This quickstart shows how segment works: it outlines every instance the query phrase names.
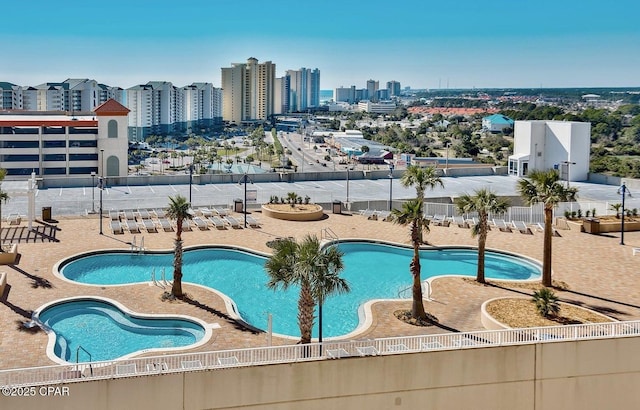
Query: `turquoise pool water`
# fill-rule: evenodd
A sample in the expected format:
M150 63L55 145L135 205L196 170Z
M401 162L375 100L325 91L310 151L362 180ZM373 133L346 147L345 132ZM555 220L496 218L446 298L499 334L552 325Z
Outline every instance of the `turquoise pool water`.
M188 346L202 340L206 330L200 325L190 320L134 317L123 312L117 307L109 303L94 299L66 301L45 308L35 317L55 332L54 354L61 359L70 362L81 362L111 360L142 350L156 348L175 348Z
M183 281L200 284L217 290L225 294L234 301L243 319L257 328L267 329L267 313L272 313L274 333L299 337L297 323L297 305L298 289L293 287L285 291L273 291L266 288L267 275L264 269L265 258L248 252L224 248L186 250L183 261ZM399 298L398 293L412 284L409 265L413 250L407 248L370 242L344 242L337 245L344 253L344 270L342 275L349 283L352 291L346 294L330 296L323 307L323 337L333 337L343 335L355 330L359 323L358 308L369 300ZM124 253L102 253L79 258L63 265L60 272L68 279L86 284L107 285L148 282L154 269L158 278L163 267L167 278L172 278L172 253L135 255ZM451 248L439 250L421 250L422 279L449 274L465 275L475 277L477 266L477 250ZM487 278L521 280L539 278L541 270L539 266L527 260L496 252L486 252L485 269Z

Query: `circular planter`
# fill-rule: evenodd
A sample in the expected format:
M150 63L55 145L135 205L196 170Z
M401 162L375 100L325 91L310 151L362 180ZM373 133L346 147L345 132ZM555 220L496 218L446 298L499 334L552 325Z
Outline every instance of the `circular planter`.
M262 214L269 217L282 220L295 221L313 221L322 219L324 215L324 209L319 205L315 204L299 205L295 205L295 208L291 208L290 205L282 206L279 204L272 205L274 204L264 204L262 207Z
M499 297L490 299L484 302L481 307L481 322L484 327L489 330L511 329L512 328L500 322L494 318L488 313L486 308L488 304L496 300L505 299L528 299L526 298L503 297ZM616 321L610 317L594 311L593 310L584 308L576 305L570 304L564 302L560 302L561 305L570 305L575 308L581 309L608 319L611 321Z

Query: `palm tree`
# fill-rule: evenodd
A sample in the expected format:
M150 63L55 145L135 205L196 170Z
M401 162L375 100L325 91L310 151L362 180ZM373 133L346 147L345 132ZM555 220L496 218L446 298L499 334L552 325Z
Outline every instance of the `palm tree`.
M489 230L488 217L489 213L503 213L507 210L508 202L497 197L496 194L487 189L483 188L475 191L474 195L465 194L455 199L455 203L459 213L464 213L477 212L478 216L479 222L472 227L471 232L472 237L478 237L478 253L477 276L476 280L480 283L485 283L485 276L484 272L485 262L485 251L487 235Z
M432 167L422 168L416 165L409 165L399 181L403 187L415 186L416 190L416 198L420 200L423 205L425 199L424 195L427 188L433 189L437 186L444 187L443 183L434 166ZM419 229L419 237L420 243L424 243L422 239L422 229Z
M2 218L1 217L2 211L1 213L2 207L2 202L4 202L8 201L9 197L8 193L2 190L1 187L1 183L4 178L6 175L6 170L4 169L0 169L0 236L2 231L1 222ZM0 242L1 244L1 239Z
M547 171L534 171L530 172L527 179L520 179L518 182L518 191L528 205L539 203L544 203L544 221L545 219L543 246L543 261L542 284L546 287L552 287L552 276L551 272L552 262L552 226L553 210L556 205L561 202L567 202L576 200L577 188L567 187L559 182L559 173L552 169Z
M413 248L413 257L410 264L410 271L413 277L412 293L413 299L411 314L412 318L419 319L426 319L427 316L424 308L422 296L421 281L420 248L422 231L429 232L428 221L424 216L422 212L422 200L418 198L403 203L402 209L392 209L392 220L396 223L405 226L410 225L410 235Z
M546 318L555 317L560 310L559 298L555 294L553 290L545 287L533 292L533 300L536 306L536 309L541 316Z
M293 238L282 239L274 244L274 254L266 261L265 268L269 276L267 286L271 289L286 289L294 284L300 287L300 291L298 303L298 323L301 336L300 343L307 344L311 342L312 331L314 320L314 310L316 302L320 305L320 342L322 329L321 318L321 307L328 295L350 291L345 279L339 278L338 273L343 269L342 254L338 249L332 247L325 250L321 250L319 241L316 236L308 235L299 243Z
M189 220L193 217L190 209L191 205L186 198L180 195L176 195L175 197L169 197L170 202L167 214L170 218L176 220L176 236L174 242L174 260L173 265L174 269L173 276L172 295L177 298L183 297L182 286L182 263L183 255L182 240L183 222L185 219Z

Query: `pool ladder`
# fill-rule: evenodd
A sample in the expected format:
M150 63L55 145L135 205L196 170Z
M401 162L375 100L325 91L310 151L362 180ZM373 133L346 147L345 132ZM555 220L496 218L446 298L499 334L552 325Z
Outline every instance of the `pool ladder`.
M130 250L132 254L136 253L140 254L144 254L145 249L144 244L144 236L141 237L139 245L137 245L136 240L136 236L134 235L130 245L131 245Z
M421 287L422 291L423 299L430 300L431 300L431 286L429 280L425 280L421 282ZM411 297L411 292L407 292L411 291L413 286L410 286L403 289L398 292L398 298L406 299ZM409 293L409 295L405 294Z
M76 364L80 363L79 362L79 354L80 350L84 351L89 357L89 367L91 376L93 376L93 371L91 363L92 361L92 356L89 351L88 351L83 347L80 344L76 350Z

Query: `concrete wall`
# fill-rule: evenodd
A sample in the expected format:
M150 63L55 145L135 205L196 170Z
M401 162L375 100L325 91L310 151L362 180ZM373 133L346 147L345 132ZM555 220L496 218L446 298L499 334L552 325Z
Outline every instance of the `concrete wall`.
M132 408L140 409L169 408L199 409L205 408L290 409L364 408L369 409L413 409L422 408L445 409L557 409L569 410L640 408L640 354L640 337L523 345L318 361L139 377L69 384L68 397L41 396L38 389L35 397L0 397L0 408L41 409L109 409Z

